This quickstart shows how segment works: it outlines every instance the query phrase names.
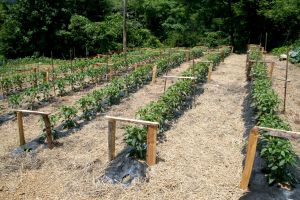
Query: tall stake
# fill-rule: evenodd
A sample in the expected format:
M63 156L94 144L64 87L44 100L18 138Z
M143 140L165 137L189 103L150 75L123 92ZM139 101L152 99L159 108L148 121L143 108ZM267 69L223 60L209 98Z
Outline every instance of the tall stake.
M267 45L268 33L266 31L265 42L265 51L267 51Z
M52 81L56 80L55 79L55 73L54 75L55 71L54 73L54 68L53 53L51 49L51 64L52 68L51 66L52 70ZM56 97L56 93L55 84L53 85L54 87L53 88L54 94Z
M126 68L127 70L127 54L126 56L127 52L127 39L126 24L126 20L127 4L127 0L123 0L123 50L125 62Z
M285 113L286 105L287 88L288 80L288 72L289 56L289 47L287 50L286 68L285 80L284 93L284 100L283 111L281 112Z

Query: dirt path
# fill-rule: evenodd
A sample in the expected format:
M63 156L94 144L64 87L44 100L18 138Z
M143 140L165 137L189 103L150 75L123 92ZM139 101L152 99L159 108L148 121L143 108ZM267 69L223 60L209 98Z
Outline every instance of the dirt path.
M147 85L134 94L132 94L118 105L113 106L108 113L100 115L95 119L85 125L79 130L65 138L60 138L59 141L62 145L51 150L39 148L37 153L27 155L26 158L14 159L3 157L0 164L0 199L9 199L24 198L31 199L36 198L67 199L73 197L72 199L91 199L95 194L95 198L99 198L95 192L95 187L94 183L95 179L107 166L107 121L102 117L106 114L109 115L129 117L134 118L136 111L141 107L152 101L156 101L163 93L164 79L158 78L157 83L153 85ZM17 133L17 128L15 122L9 122L0 127L1 136L4 138L1 143L1 155L6 154L17 144L17 137L11 137ZM25 119L24 124L32 124L26 126L26 132L27 140L38 135L37 126L33 120L37 120L30 117ZM121 151L124 147L122 130L123 124L118 125L116 145L117 151ZM183 64L179 67L170 71L168 75L178 75L187 69L192 62ZM172 85L170 80L168 86Z
M240 180L242 169L242 164L244 157L241 151L243 147L243 136L245 129L243 115L243 106L247 93L244 71L245 55L233 55L225 60L225 64L221 64L213 74L213 81L204 85L204 93L196 99L197 107L187 111L180 117L169 131L165 132L166 138L166 142L158 145L159 156L162 161L150 169L150 183L140 185L138 188L134 188L127 190L118 189L107 186L99 185L99 191L103 190L102 194L105 199L121 198L130 199L134 196L137 199L237 199L242 195L242 191L237 188Z
M292 130L300 132L300 76L300 68L292 64L289 64L289 69L288 78L291 82L288 83L287 91L287 95L286 112L283 114L281 114L281 117L291 125ZM273 87L276 91L280 98L282 101L284 97L284 81L278 80L279 79L285 79L285 75L286 61L279 61L279 60L276 56L268 55L266 59L267 60L273 61L275 62L275 66L273 74L274 79L273 80ZM279 109L282 110L283 108L283 100Z

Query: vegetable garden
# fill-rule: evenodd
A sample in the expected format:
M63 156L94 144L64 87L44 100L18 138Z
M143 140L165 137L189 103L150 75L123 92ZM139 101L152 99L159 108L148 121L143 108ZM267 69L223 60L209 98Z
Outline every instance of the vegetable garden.
M250 46L246 70L250 85L251 101L255 119L247 144L245 168L242 174L242 140L240 136L245 129L236 123L236 118L242 121L240 113L233 111L235 103L240 107L245 106L235 101L243 101L240 90L235 87L235 82L228 84L222 80L231 81L219 77L226 77L232 67L231 79L238 81L245 79L233 70L245 71L243 65L226 64L226 60L230 59L231 47L222 47L212 50L202 47L195 47L191 49L147 49L142 51L134 50L124 54L102 56L97 58L66 61L46 71L36 70L31 74L19 73L2 76L12 82L10 88L3 92L6 98L0 100L8 105L4 112L18 112L17 125L15 120L11 119L1 125L1 130L6 130L14 142L8 140L9 145L4 146L0 152L9 152L12 157L3 157L4 162L11 166L18 167L18 162L22 163L21 172L35 173L38 185L41 180L36 173L44 172L43 178L54 175L49 191L53 190L54 186L69 183L65 188L79 192L82 198L96 198L113 199L118 192L126 199L137 193L143 200L151 195L143 187L150 188L160 197L167 195L168 200L173 194L182 199L183 193L175 193L181 186L184 191L196 184L190 176L183 173L193 174L196 181L203 181L205 192L200 194L217 198L219 194L217 188L222 188L226 176L233 176L232 166L237 167L238 174L226 185L235 191L229 193L221 189L225 197L234 199L241 196L243 191L238 189L238 182L242 179L240 188L245 189L253 183L250 181L257 141L259 154L266 162L263 171L267 177L267 184L279 183L288 187L297 187L297 175L293 169L298 166L297 154L289 140L297 140L299 133L291 131L291 126L278 115L280 100L272 86L272 65L267 66L260 48L256 46ZM146 177L136 175L136 167L149 165ZM13 183L20 177L9 168L1 168L6 173L15 175L7 181ZM121 169L120 174L121 180L108 174L110 168ZM209 180L213 180L217 186L214 195L206 190L211 187ZM23 76L20 86L14 81L16 76ZM16 148L17 131L19 131L20 147ZM124 174L122 170L127 168L133 161L133 167ZM32 182L26 174L23 183ZM64 193L59 192L52 195L59 198ZM204 170L214 170L218 169L215 175ZM200 193L193 193L189 198L198 197ZM35 124L38 120L41 125L39 131ZM87 188L92 191L92 195L84 192ZM223 101L229 104L222 110ZM223 122L219 119L222 115L220 111L224 112ZM34 190L29 183L27 191ZM166 193L160 191L157 187L166 189ZM69 101L53 101L65 98ZM182 121L187 124L181 129ZM40 106L42 102L46 102L45 107ZM79 185L73 185L78 178ZM5 191L5 195L15 196ZM212 164L207 157L213 158ZM137 124L129 126L127 122ZM206 181L200 177L209 177ZM29 193L30 198L36 195ZM30 159L29 163L25 163L26 159ZM169 191L169 187L177 188ZM167 79L172 79L167 85ZM22 110L28 108L33 111ZM187 167L187 172L182 166ZM195 172L190 171L193 167ZM120 183L115 185L109 183Z

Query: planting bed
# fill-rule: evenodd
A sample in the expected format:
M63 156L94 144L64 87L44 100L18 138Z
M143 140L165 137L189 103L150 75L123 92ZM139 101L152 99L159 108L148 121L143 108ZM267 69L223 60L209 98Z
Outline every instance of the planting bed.
M158 77L155 84L146 82L135 91L121 98L119 103L113 104L104 112L98 112L92 120L78 120L81 126L67 131L58 139L55 148L50 150L42 145L35 150L18 156L11 157L10 152L18 143L18 131L15 121L8 121L0 126L0 132L2 139L0 143L0 199L157 199L277 199L297 199L299 195L299 186L291 192L268 186L262 174L254 173L248 194L239 188L243 166L246 142L249 129L255 125L254 114L250 106L251 100L250 96L251 88L245 77L245 64L246 56L233 54L226 58L225 62L216 67L212 75L212 81L198 86L198 94L195 100L196 106L190 109L178 107L171 112L177 116L169 118L160 125L168 124L167 129L160 130L157 148L157 163L146 171L148 181L140 182L137 179L129 189L122 184L112 184L104 182L102 178L108 167L107 131L108 127L105 115L133 118L137 117L150 120L149 116L136 115L142 109L148 107L151 102L169 102L168 98L178 91L170 88L178 87L183 81L169 80L164 94L164 78ZM296 118L299 108L297 90L298 79L290 89L295 92L289 94L290 102L285 116L281 115L290 124L294 131L299 131ZM105 84L88 91L78 92L68 97L62 97L60 101L39 109L45 111L57 111L60 105L77 105L75 102L92 91L100 89L109 84ZM39 135L38 116L27 116L24 121L26 141L29 141ZM127 124L117 122L116 149L117 154L125 149L124 135ZM169 76L190 75L187 71L192 61L184 63L168 72ZM283 71L274 69L274 76L283 77ZM263 164L260 159L255 165L255 170L260 170ZM281 90L275 81L273 86L277 92ZM195 59L196 63L205 58ZM81 109L76 117L81 117ZM291 73L292 80L296 73ZM180 97L187 95L180 92ZM166 105L173 109L174 105ZM298 70L293 68L294 72Z

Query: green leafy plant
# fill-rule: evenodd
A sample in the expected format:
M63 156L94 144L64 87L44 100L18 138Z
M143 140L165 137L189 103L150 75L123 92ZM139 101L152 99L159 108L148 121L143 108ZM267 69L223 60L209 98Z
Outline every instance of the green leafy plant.
M184 80L180 80L166 90L164 94L161 96L157 102L152 102L143 108L139 109L136 114L137 118L150 121L157 121L160 125L160 131L164 131L165 125L174 118L175 113L184 109L186 104L187 104L186 100L193 94L193 89L194 81L186 79ZM134 126L130 126L126 128L125 139L126 144L133 148L131 155L140 158L144 158L146 151L146 135L147 133L145 128L141 128ZM186 75L191 76L191 74L197 78L196 82L198 83L202 82L205 78L204 76L207 72L208 68L208 64L199 63L194 66L194 69L189 69L181 75ZM178 59L178 63L180 63L182 59ZM216 62L220 62L220 60L216 60ZM168 68L162 68L165 70Z
M296 183L296 181L295 177L290 170L291 167L295 167L297 163L296 159L296 155L294 151L292 149L291 143L287 140L279 138L268 136L266 136L262 141L263 143L261 153L260 153L263 158L265 158L266 162L266 169L265 169L268 176L268 180L269 184L276 183L276 182L283 183L292 184Z
M145 159L146 157L146 145L147 129L145 128L141 128L134 126L127 126L126 128L125 137L125 141L129 146L134 147L133 151L131 151L129 155L132 156L134 156L140 159Z
M272 88L271 82L268 77L268 72L266 66L262 64L257 64L252 67L251 74L253 78L252 87L252 103L251 105L254 109L256 114L256 118L258 125L265 127L273 128L277 129L290 130L290 126L277 116L278 106L280 102L278 96ZM297 162L296 160L296 156L289 141L284 139L279 138L270 136L263 136L263 139L261 143L261 156L266 159L266 164L265 171L268 177L269 184L277 183L281 183L294 184L296 181L295 177L291 170L291 168L295 166ZM250 52L250 59L257 60L261 59L261 54L256 49L254 52Z
M95 115L95 113L92 108L94 107L95 103L95 98L94 100L93 96L92 96L89 95L85 96L81 98L77 101L77 103L82 111L83 115L83 118L87 120L91 120Z
M64 122L63 128L67 128L69 129L75 127L79 126L78 125L76 121L75 120L76 114L78 113L78 109L77 111L76 107L71 106L67 106L65 105L60 108L60 113L63 118L63 122Z
M24 98L19 94L15 94L8 97L8 99L9 105L13 108L19 108L22 102L22 98Z

